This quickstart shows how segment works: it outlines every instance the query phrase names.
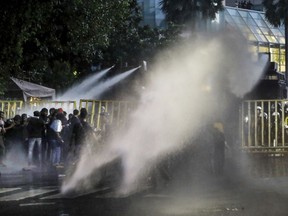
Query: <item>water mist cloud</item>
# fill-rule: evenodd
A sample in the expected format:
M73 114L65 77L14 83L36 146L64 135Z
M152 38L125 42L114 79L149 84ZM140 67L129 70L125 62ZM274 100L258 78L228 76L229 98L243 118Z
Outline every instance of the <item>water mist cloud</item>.
M224 36L201 36L188 42L187 41L161 54L147 79L146 89L143 93L137 110L132 113L129 125L124 132L119 133L113 140L95 154L89 161L89 169L83 164L79 165L72 177L64 182L62 190L64 192L77 188L80 182L100 167L110 161L120 157L123 165L123 180L120 190L127 193L136 189L140 181L154 164L168 154L179 149L185 143L185 139L191 139L203 125L217 117L223 116L230 101L224 94L232 93L238 97L242 97L246 93L250 91L262 75L265 66L263 62L257 63L252 61L246 43L230 33ZM81 159L84 160L85 154Z

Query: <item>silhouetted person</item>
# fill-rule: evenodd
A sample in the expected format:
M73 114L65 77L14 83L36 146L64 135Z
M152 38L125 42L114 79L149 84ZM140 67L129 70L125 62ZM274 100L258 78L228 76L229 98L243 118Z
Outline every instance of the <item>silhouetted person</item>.
M62 137L61 136L62 127L62 123L60 119L61 118L60 115L56 115L56 119L54 119L47 130L47 136L48 142L51 148L52 152L51 159L52 165L57 167L60 165L61 157L61 146L63 145L64 141Z
M7 152L10 152L14 147L14 149L20 147L18 146L22 147L23 132L21 124L21 116L19 115L15 115L13 119L9 119L9 123L6 124L9 125L9 129L6 130L5 139L6 146L7 150Z
M23 146L22 148L24 151L27 156L28 154L28 149L29 145L28 140L28 127L27 129L28 123L28 117L26 113L23 113L21 116L21 120L22 136L22 146Z
M3 138L6 131L5 132L4 123L4 112L0 111L0 166L5 167L7 166L3 163L5 152L5 147L4 140Z
M111 127L109 119L110 121L110 115L108 111L107 113L105 106L102 106L101 109L100 117L101 127L101 135L103 139L104 142L107 141L107 140L111 134Z
M28 132L28 140L29 144L28 157L28 166L32 166L33 162L33 153L35 145L37 145L38 149L38 161L40 166L42 166L42 133L44 129L44 121L39 118L40 116L40 112L38 111L34 111L34 116L30 118L27 126Z
M225 158L225 139L223 127L223 124L219 122L217 122L213 124L213 127L211 131L213 134L214 151L213 156L213 163L214 171L215 175L222 175L224 170Z
M45 161L45 163L48 159L48 151L49 151L47 138L46 133L47 133L47 129L49 122L48 113L48 109L46 108L42 108L40 112L40 117L39 117L44 123L44 127L42 133L42 149L43 161Z

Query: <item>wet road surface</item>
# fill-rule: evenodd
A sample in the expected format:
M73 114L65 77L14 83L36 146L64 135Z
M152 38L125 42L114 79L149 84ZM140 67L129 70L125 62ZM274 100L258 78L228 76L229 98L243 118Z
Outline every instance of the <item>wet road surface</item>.
M99 215L108 216L112 215L123 216L179 216L187 216L193 215L197 216L244 215L258 216L269 215L288 215L288 179L285 175L277 176L257 176L243 177L241 173L232 177L228 176L206 179L202 179L195 184L190 184L180 185L176 183L160 188L144 188L136 193L125 195L119 195L112 188L106 187L99 187L82 194L81 193L66 195L60 194L60 187L63 179L62 172L58 170L51 172L31 171L27 172L22 170L10 172L9 167L0 169L1 174L0 181L0 216L21 215L25 216L42 215L53 216Z

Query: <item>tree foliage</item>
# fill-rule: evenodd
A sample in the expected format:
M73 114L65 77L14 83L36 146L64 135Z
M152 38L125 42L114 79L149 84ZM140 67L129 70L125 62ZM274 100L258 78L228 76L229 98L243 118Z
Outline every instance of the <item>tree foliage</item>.
M276 0L263 0L263 5L265 9L265 15L269 22L273 25L277 27L278 27L285 24L285 18L286 20L288 16L287 13L287 4L288 6L287 0L280 0L274 1Z
M167 29L152 28L146 25L144 26L140 26L138 24L133 26L128 27L124 27L115 32L111 36L111 43L108 48L103 50L103 63L108 66L114 64L115 64L119 67L125 67L126 63L129 66L137 66L142 64L144 60L149 62L153 61L154 57L163 49L171 45L176 42L180 33L178 28L172 26ZM98 61L101 62L101 60Z
M0 1L0 59L1 79L5 80L10 76L28 79L35 82L45 84L52 87L60 86L64 86L70 83L73 75L72 71L78 71L78 74L84 73L86 68L91 64L92 60L99 55L99 48L108 47L111 42L109 36L121 23L125 23L127 19L131 16L129 8L132 0L48 0L39 1L37 0L28 0L24 1L10 0L9 2L5 1ZM60 76L66 77L68 79L56 79ZM54 80L51 80L51 75Z
M14 0L7 1L3 0L0 4L0 74L0 94L4 91L8 80L12 76L60 90L68 86L79 77L84 76L89 72L92 64L100 64L104 67L109 67L115 64L120 67L126 64L138 66L143 60L150 61L158 51L176 40L179 32L175 25L171 25L168 30L154 29L148 26L140 26L141 12L137 0L45 0L41 1L35 0L18 1Z
M203 19L210 19L208 18L214 19L216 15L217 12L222 9L223 5L222 4L222 0L167 0L161 0L160 4L163 12L165 13L167 22L171 22L177 24L181 24L181 25L189 23L192 21L194 21L198 18Z

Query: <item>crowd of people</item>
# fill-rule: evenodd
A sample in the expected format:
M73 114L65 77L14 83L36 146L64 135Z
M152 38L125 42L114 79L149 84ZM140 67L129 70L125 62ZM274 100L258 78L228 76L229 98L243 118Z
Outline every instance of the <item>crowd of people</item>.
M5 119L4 112L0 110L0 166L4 167L6 166L4 162L6 156L12 149L17 147L22 149L25 153L27 161L27 165L22 169L28 171L36 167L41 168L45 166L58 167L65 166L66 163L71 160L76 161L79 155L81 148L87 140L87 139L96 134L94 130L87 121L87 117L88 113L86 109L87 108L75 109L67 117L67 113L61 108L50 108L49 110L46 108L42 108L41 111L34 111L32 116L28 116L25 112L21 115L16 115L11 119Z

